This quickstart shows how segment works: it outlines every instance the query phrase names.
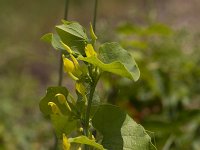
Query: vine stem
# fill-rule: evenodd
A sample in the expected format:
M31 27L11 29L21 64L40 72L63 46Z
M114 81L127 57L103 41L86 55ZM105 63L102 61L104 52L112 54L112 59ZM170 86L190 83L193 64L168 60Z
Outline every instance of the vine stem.
M59 56L59 60L60 58L59 63L59 70L58 75L59 73L58 82L58 86L62 86L63 76L63 62L62 57L62 53L60 50ZM65 8L64 15L64 19L67 20L68 16L69 1L70 0L65 0Z
M97 14L98 4L98 0L95 0L94 9L93 15L94 13L93 20L93 29L95 33L96 31L96 24Z
M89 94L88 103L86 111L85 119L84 132L84 133L88 138L89 134L89 128L90 114L92 103L93 98L96 87L98 81L100 76L96 74L94 74L98 76L95 78L92 77L92 73L89 73L91 77L93 80L90 86L90 90ZM96 24L97 14L98 0L95 0L94 6L93 17L93 22L92 24L94 32L96 32ZM86 144L85 146L85 150L89 150L89 148ZM91 67L90 66L88 67L89 71L91 71Z
M58 78L58 86L62 86L63 76L63 64L62 53L60 50L59 55L59 63ZM64 15L64 19L67 20L68 16L69 2L71 0L65 0L65 6ZM56 150L58 149L58 141L55 131L54 132L54 138L55 140L53 149Z
M97 82L91 84L90 93L88 101L88 104L86 112L85 123L85 135L88 136L89 136L89 121L90 113L92 102L93 97L95 90Z

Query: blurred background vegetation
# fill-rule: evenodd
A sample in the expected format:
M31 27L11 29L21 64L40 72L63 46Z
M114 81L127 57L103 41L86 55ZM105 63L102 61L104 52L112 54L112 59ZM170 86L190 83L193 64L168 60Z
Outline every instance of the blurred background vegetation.
M153 140L159 150L199 150L200 146L200 78L200 22L198 18L200 11L200 1L196 0L167 0L163 1L155 0L111 0L107 1L99 0L97 27L97 34L101 42L110 41L118 41L128 50L132 53L136 60L141 71L141 77L139 81L134 83L116 76L104 75L98 89L102 91L101 97L108 100L111 103L116 104L127 110L129 113L137 122L142 124L152 137ZM32 1L20 0L15 1L11 0L0 0L0 57L0 150L24 150L28 149L33 150L37 149L42 150L52 149L54 144L53 131L49 122L45 120L39 110L38 104L40 99L44 94L47 87L57 85L58 71L58 53L53 50L50 46L40 41L40 37L45 33L53 31L55 24L59 24L64 15L64 0L57 1L53 0L36 0ZM69 10L69 20L76 20L88 28L93 15L93 0L71 0ZM66 79L64 85L69 84Z

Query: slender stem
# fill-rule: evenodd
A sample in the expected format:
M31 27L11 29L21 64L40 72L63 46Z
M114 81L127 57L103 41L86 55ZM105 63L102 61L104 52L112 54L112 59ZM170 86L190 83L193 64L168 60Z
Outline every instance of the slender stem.
M90 87L90 91L89 95L87 108L85 118L85 130L84 132L87 137L89 134L89 119L90 113L92 102L93 97L96 86L99 79L99 77L95 78L94 78L91 70L93 69L90 67L93 67L89 65L88 68L90 77L93 79L91 84ZM98 0L95 0L94 8L93 25L93 29L95 33L96 28L96 24L97 12ZM95 75L97 75L96 73ZM86 148L87 150L87 147Z
M62 86L63 74L63 63L62 56L62 52L60 52L59 55L59 60L60 58L59 63L59 73L58 82L58 86Z
M92 102L93 97L97 83L97 81L93 82L95 83L91 83L90 92L90 94L88 100L88 104L86 112L85 125L85 135L88 136L89 136L89 121L90 113Z
M58 86L62 86L63 74L63 63L62 56L62 52L60 52L59 57L60 58L59 63L59 70L58 74L59 72L58 82ZM65 0L65 8L64 15L64 19L67 20L68 16L68 10L69 4L69 0Z
M89 137L89 126L90 114L92 103L93 98L97 83L99 78L96 80L96 81L91 83L90 91L90 95L89 95L87 108L86 112L85 121L84 132L85 136ZM89 146L85 145L85 150L90 150Z
M96 30L96 26L97 12L98 4L98 0L95 0L94 10L93 15L94 13L93 20L93 29L95 33Z
M89 74L92 79L92 83L90 85L90 90L89 95L87 108L85 116L84 132L84 133L88 138L89 134L89 124L90 114L92 103L93 97L95 90L96 86L100 76L99 75L95 73L96 76L94 77L91 70L92 70L92 67L90 66L88 66L89 72ZM98 0L95 0L94 8L93 17L93 29L95 33L96 31L96 24L97 14ZM89 148L86 144L85 146L85 150L89 150Z
M60 50L59 55L59 67L58 76L59 74L58 79L58 86L62 86L63 74L63 62L62 57L62 53ZM64 15L64 19L67 20L68 16L68 10L69 4L69 0L65 0L65 6ZM56 150L58 149L58 140L56 136L56 133L54 133L54 136L55 140L53 149Z
M71 0L65 0L65 6L64 19L67 20L68 16L69 5L69 1Z

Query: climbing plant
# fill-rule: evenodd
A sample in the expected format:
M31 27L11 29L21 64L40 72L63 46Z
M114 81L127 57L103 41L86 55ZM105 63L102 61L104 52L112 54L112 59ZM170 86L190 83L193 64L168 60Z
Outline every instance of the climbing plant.
M150 137L142 126L138 124L124 111L118 107L110 104L103 103L100 101L96 87L101 76L105 72L109 72L129 79L135 81L137 81L140 75L138 67L133 57L116 42L110 42L104 43L99 46L96 44L97 37L94 32L91 24L90 27L90 36L87 35L86 29L76 22L73 22L62 20L62 24L55 27L55 33L50 33L46 34L41 38L45 41L49 43L58 51L62 52L62 56L64 68L64 72L68 75L67 77L73 80L76 95L69 92L68 88L61 86L53 87L49 87L45 96L40 100L40 110L45 116L50 118L56 132L58 139L62 139L63 149L65 150L76 149L97 149L104 150L102 149L117 150L127 149L134 150L143 150L156 149L153 145Z

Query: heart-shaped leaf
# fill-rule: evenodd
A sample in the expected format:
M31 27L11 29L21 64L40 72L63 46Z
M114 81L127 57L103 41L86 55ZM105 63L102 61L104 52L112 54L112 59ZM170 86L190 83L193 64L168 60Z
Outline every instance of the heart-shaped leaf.
M111 105L100 105L98 109L93 118L92 121L93 126L103 135L102 145L107 149L112 150L156 150L156 149L151 142L151 138L150 137L142 126L138 124L129 116L123 111L119 108L115 106Z
M101 46L99 50L99 58L95 57L97 56L87 57L79 57L79 60L82 60L92 64L99 67L100 68L104 71L110 72L121 76L126 77L133 80L137 81L140 75L140 72L135 61L132 56L117 43L113 42L114 43L106 43Z
M56 30L58 34L62 41L70 47L74 49L76 49L82 54L84 54L85 43L89 40L88 39L84 29L81 25L75 22L69 22L68 24L64 24L56 26Z

